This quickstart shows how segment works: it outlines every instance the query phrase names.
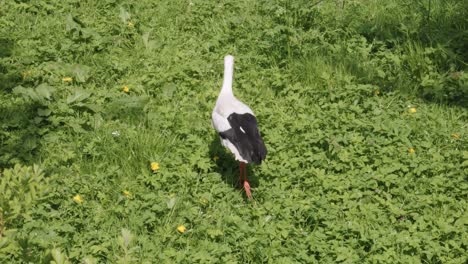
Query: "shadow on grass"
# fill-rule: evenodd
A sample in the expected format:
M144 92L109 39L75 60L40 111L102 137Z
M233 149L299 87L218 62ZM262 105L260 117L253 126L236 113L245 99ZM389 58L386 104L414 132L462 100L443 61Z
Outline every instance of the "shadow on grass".
M16 163L23 162L29 163L36 159L35 152L40 146L39 128L34 121L36 108L28 103L14 100L12 93L12 88L22 83L21 74L16 68L9 64L3 59L11 57L13 53L14 43L12 40L5 38L0 38L0 167L9 167Z
M29 104L10 104L8 105L0 105L0 112L2 113L0 117L0 167L7 167L19 162L31 163L37 160L36 154L41 145L39 131L40 133L40 128L33 121L35 114L34 109Z
M11 91L12 88L18 85L21 81L21 74L16 71L11 69L10 65L4 65L1 59L11 57L14 46L14 42L12 40L5 38L0 38L0 91Z
M209 155L213 160L214 156L219 158L215 162L214 170L221 175L222 180L231 187L235 188L240 189L241 185L239 183L239 162L235 160L234 155L226 148L222 145L219 137L217 134L213 134L213 135L209 150ZM248 175L248 179L251 187L255 188L259 186L259 181L252 168L253 165L249 164L247 166Z

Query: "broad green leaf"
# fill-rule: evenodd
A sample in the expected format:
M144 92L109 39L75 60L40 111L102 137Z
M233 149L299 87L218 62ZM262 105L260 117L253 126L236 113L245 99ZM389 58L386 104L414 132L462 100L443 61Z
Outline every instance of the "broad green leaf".
M69 12L66 17L65 26L66 24L66 29L67 31L76 30L80 30L81 28L80 24L78 24L74 19L73 17Z
M50 98L52 94L55 90L56 89L52 87L47 84L43 83L36 87L36 93L40 98L44 98L45 99L50 100Z
M52 111L48 108L44 108L44 109L39 108L37 111L37 112L39 116L43 116L45 117L50 115Z
M177 199L174 197L173 197L167 201L167 207L168 209L172 209L176 203Z
M71 68L72 71L76 77L76 80L79 82L84 82L88 79L89 75L90 68L87 66L79 64L73 64Z
M91 94L91 93L85 90L80 89L76 89L72 95L68 96L66 100L67 104L71 104L73 103L80 102L88 98Z
M22 86L18 86L13 89L13 93L16 94L20 95L27 99L31 99L33 101L39 101L40 99L40 98L34 90L35 89L30 88L26 88Z
M121 5L120 9L120 13L119 16L121 20L124 24L128 24L127 23L131 16L129 12L127 12L127 10L123 7Z
M176 90L177 88L177 86L176 85L172 83L168 83L162 87L162 92L164 97L171 98Z

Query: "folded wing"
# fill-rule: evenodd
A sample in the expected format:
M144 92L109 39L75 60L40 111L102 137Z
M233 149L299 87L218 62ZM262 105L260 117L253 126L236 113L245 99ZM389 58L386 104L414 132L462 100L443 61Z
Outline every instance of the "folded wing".
M234 145L241 157L249 163L252 162L256 164L260 164L266 158L267 152L265 145L260 135L255 116L249 113L240 114L236 113L232 113L226 118L230 125L230 128L224 131L219 131L219 135L223 140L227 140Z

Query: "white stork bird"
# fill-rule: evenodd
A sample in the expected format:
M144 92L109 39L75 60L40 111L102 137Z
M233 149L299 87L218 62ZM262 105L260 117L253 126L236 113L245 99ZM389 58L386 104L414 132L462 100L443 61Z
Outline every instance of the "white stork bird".
M237 99L233 94L232 88L234 57L228 54L224 59L224 76L223 85L212 114L212 122L213 126L218 133L220 137L222 144L230 150L234 155L236 160L240 162L239 167L240 171L239 182L244 187L247 197L251 199L250 185L247 178L246 164L251 163L260 164L266 157L267 151L264 143L260 135L257 125L257 121L253 112L248 106Z

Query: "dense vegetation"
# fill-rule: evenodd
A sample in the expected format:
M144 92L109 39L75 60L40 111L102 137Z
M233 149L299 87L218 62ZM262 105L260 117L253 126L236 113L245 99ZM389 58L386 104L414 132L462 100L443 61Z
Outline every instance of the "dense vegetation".
M0 263L292 263L466 263L468 238L467 59L468 55L467 8L464 0L408 0L300 1L284 0L236 1L174 0L148 1L110 0L96 1L60 0L34 1L0 1ZM251 168L254 201L247 201L241 190L236 189L237 163L220 145L209 118L221 85L223 56L232 53L236 58L234 92L255 110L269 153L265 164Z

